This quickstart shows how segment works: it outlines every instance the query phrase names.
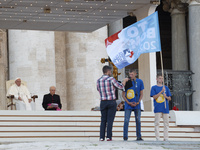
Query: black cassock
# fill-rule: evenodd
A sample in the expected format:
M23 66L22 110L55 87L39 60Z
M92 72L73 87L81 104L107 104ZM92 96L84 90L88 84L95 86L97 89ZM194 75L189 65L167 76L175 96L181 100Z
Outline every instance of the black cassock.
M52 96L50 93L45 95L44 94L43 101L42 105L45 110L57 110L55 109L57 108L47 109L48 105L49 104L53 103L57 103L59 108L61 109L62 105L60 101L60 96L55 94Z

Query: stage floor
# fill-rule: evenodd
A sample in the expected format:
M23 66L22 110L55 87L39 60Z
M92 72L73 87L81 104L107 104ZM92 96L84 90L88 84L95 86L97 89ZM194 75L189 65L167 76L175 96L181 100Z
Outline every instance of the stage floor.
M16 143L0 143L0 150L28 150L26 149L33 150L37 150L35 149L42 150L114 150L112 149L121 150L131 150L135 149L148 150L152 149L155 150L162 150L166 149L171 150L191 150L191 149L195 150L199 150L200 148L200 142L185 142L187 141L181 142L177 142L171 141L167 142L163 142L147 141L149 142L143 141L144 142L129 141L123 142L125 141L111 141L107 142L107 141L102 142L98 141L94 142L55 142L45 141L43 142L30 142L22 143L24 142Z

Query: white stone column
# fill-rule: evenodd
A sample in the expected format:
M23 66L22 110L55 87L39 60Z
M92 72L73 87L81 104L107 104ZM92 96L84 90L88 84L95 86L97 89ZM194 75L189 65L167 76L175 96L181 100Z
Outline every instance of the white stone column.
M189 4L189 39L190 57L190 67L191 71L195 74L192 77L192 82L193 88L196 92L193 93L193 110L196 111L200 111L200 78L199 80L200 74L200 68L199 70L200 62L200 23L200 0L195 0L197 1L192 0Z
M114 34L123 29L123 19L119 19L121 20L118 20L114 22L109 24L108 27L108 36L110 36ZM119 75L118 76L118 81L123 81L123 80L125 77L125 68L121 68L123 69L118 69L118 73L122 73ZM122 97L122 91L120 90L118 90L118 100L120 101L124 101Z
M8 73L7 70L7 66L8 68L7 63L8 63L7 56L7 31L5 30L1 30L0 28L0 110L4 110L7 109L6 100L7 102L6 95L6 82Z
M150 92L151 86L155 85L156 83L156 76L157 72L156 63L156 53L145 53L147 54L143 54L139 57L138 62L139 74L139 78L143 80L144 84L144 94L143 98L144 106L145 111L153 111L153 100L154 99L150 98ZM136 12L135 13L138 21L142 19L155 12L155 10L157 6L153 5L150 5L146 6L142 9L140 9Z
M55 49L54 36L54 32L46 31L40 31L18 30L9 30L8 34L9 44L9 74L10 72L9 78L14 79L17 77L21 77L22 80L26 81L29 90L32 94L36 94L40 97L36 101L36 110L43 110L42 105L43 95L49 93L49 86L56 85L55 78Z
M180 11L177 9L173 9L171 13L172 23L172 69L175 70L188 70L188 54L187 47L186 30L186 25L185 16L185 12L181 11Z
M91 108L100 105L100 96L97 90L96 83L98 79L103 75L102 70L103 64L100 63L101 58L107 57L106 49L104 41L107 37L107 26L102 28L91 33L70 32L66 32L66 58L67 90L67 106L68 110L75 110L79 111L84 110L91 110Z

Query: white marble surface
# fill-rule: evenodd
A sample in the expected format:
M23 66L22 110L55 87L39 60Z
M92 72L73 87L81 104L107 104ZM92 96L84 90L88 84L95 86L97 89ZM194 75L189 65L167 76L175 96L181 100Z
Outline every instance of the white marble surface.
M181 125L185 126L183 125L188 126L200 126L200 121L199 117L200 115L200 111L175 111L171 110L170 113L170 118L171 116L170 120L173 121L177 122L176 123L176 125L180 125L181 127Z

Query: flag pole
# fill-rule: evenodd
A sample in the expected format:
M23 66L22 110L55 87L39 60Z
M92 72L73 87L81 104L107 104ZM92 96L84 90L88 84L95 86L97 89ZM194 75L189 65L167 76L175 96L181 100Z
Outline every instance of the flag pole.
M161 64L161 68L163 80L163 88L164 86L164 75L163 62L162 51L160 51ZM165 101L165 109L166 107L166 99ZM165 94L165 91L164 92Z

